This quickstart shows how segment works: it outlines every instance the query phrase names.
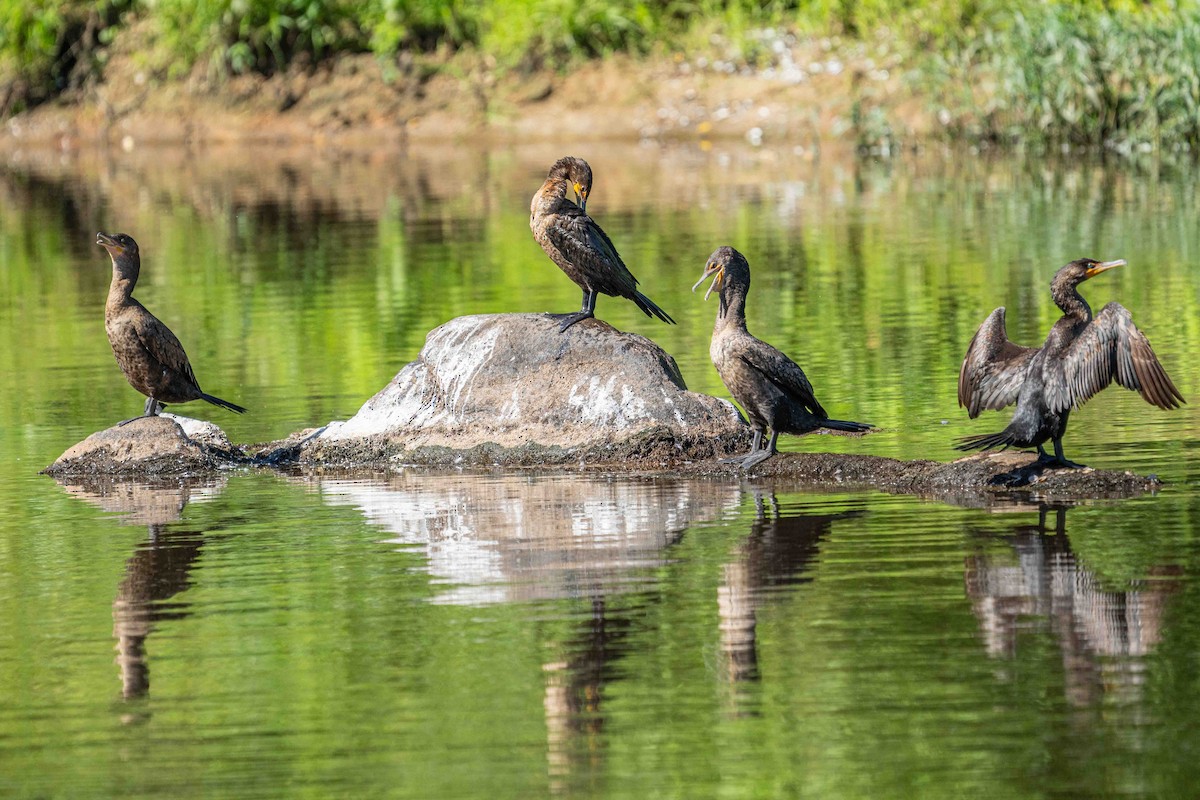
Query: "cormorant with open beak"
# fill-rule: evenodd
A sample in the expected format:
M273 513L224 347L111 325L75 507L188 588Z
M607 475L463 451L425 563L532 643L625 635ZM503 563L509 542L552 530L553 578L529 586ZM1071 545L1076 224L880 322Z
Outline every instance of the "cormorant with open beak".
M753 442L749 454L725 461L740 462L741 468L748 469L768 459L777 452L777 438L780 433L803 434L824 428L843 432L864 433L872 429L869 424L831 419L815 398L812 386L802 369L783 352L749 334L746 323L745 304L750 284L750 268L744 256L732 247L722 246L708 258L703 276L692 288L693 292L712 276L712 283L704 296L706 300L716 290L719 294L719 305L710 347L710 357L727 389L745 411L754 432ZM766 429L772 431L766 448L761 447Z

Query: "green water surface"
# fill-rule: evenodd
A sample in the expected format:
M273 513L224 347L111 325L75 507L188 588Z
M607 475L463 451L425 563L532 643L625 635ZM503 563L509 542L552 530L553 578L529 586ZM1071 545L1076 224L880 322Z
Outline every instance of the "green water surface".
M390 476L294 475L247 471L146 485L85 481L65 486L36 473L78 439L140 411L143 399L121 378L102 330L109 266L94 232L123 230L140 241L144 270L136 295L180 336L205 390L252 409L241 418L210 406L177 409L218 422L236 442L266 441L352 414L418 352L429 329L460 314L575 310L580 293L540 252L528 230L528 202L561 147L532 145L490 152L451 148L365 154L278 150L14 152L0 168L0 797L913 798L1190 797L1200 783L1200 508L1197 404L1166 413L1115 387L1073 413L1065 450L1077 462L1162 476L1158 495L1049 508L1034 501L987 510L875 493L816 494L771 481L535 472L402 470ZM950 460L954 437L999 429L1007 413L968 420L954 399L958 366L969 337L994 306L1007 305L1010 336L1037 344L1058 315L1046 291L1055 268L1080 255L1130 262L1084 286L1094 308L1117 299L1129 308L1186 398L1200 390L1200 187L1190 167L931 152L880 162L735 148L574 145L598 178L587 208L607 230L647 293L680 323L649 321L630 302L601 297L599 317L652 338L675 357L691 389L727 396L707 358L715 301L690 292L713 248L731 243L751 260L750 329L799 360L831 415L880 425L870 438L786 438L783 447Z

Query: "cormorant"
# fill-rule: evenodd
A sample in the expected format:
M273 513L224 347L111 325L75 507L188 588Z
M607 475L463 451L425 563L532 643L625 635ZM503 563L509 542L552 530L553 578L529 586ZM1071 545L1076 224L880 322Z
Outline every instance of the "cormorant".
M823 428L863 434L872 428L869 424L831 419L815 398L811 384L800 367L779 350L751 335L746 326L745 303L750 284L750 269L746 258L731 246L721 246L709 257L702 277L692 288L693 292L711 276L715 276L705 295L706 300L715 289L719 291L719 305L710 348L711 359L726 387L746 412L754 432L752 447L747 455L724 460L728 462L740 462L742 468L749 469L776 454L778 433L802 434ZM772 431L767 447L760 449L764 432L768 428Z
M1008 426L1002 432L961 438L955 449L964 450L1014 446L1038 448L1039 462L1079 468L1063 456L1062 441L1071 409L1077 408L1113 381L1140 394L1149 403L1168 410L1185 401L1161 365L1144 334L1134 325L1129 310L1111 301L1096 316L1077 290L1078 284L1098 274L1127 263L1123 260L1101 262L1084 257L1059 268L1051 283L1051 296L1063 313L1040 348L1019 346L1007 338L1004 307L995 308L972 338L961 367L958 386L958 402L975 419L983 409L999 410L1016 402L1016 410ZM1042 446L1052 440L1055 453L1051 458Z
M655 316L672 325L675 321L656 304L636 289L638 282L625 265L608 236L584 211L592 183L591 167L583 159L567 156L555 162L542 186L531 201L530 227L537 242L556 265L583 290L582 309L577 312L549 315L561 320L560 331L564 331L579 321L593 317L598 293L630 299L648 316ZM567 199L568 187L574 190L578 204Z
M163 406L200 399L238 413L245 413L245 408L205 393L200 388L182 345L173 333L132 296L140 271L140 255L138 246L132 237L122 233L112 235L100 232L96 242L107 250L112 260L113 274L105 310L105 328L115 357L130 385L148 397L143 416L155 416Z

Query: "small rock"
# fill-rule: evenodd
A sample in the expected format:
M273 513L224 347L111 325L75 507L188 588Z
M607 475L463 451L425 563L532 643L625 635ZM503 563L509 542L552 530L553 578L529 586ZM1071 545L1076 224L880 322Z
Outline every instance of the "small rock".
M215 470L247 460L240 450L232 445L221 429L211 423L178 416L165 415L135 419L127 424L114 426L94 434L70 448L43 472L55 476L95 474L112 475L178 475ZM188 435L187 428L193 432L197 438Z

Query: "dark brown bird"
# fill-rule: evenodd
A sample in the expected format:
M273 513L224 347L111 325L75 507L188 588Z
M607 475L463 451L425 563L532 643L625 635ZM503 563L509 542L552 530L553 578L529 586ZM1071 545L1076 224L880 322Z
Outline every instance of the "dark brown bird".
M1051 283L1051 296L1063 313L1040 348L1023 347L1007 339L1004 306L994 310L979 328L970 343L959 373L958 400L973 419L984 409L999 410L1016 402L1016 410L1008 426L1000 432L960 438L958 450L985 449L1013 446L1037 448L1040 462L1079 467L1063 457L1062 440L1070 413L1115 380L1122 386L1139 392L1146 401L1163 409L1176 408L1184 399L1162 367L1144 334L1134 325L1129 311L1118 303L1110 301L1094 318L1090 307L1077 290L1079 284L1100 273L1127 263L1123 260L1100 262L1084 257L1059 268ZM1048 456L1042 444L1052 440L1055 456Z
M744 409L754 432L752 447L747 455L725 460L740 463L742 468L749 469L776 454L779 433L802 434L823 428L846 432L863 433L872 429L869 424L831 419L815 398L812 386L801 368L781 351L751 335L746 326L745 303L750 284L750 268L744 256L731 247L722 246L710 255L701 279L692 287L693 291L711 276L715 276L705 296L706 300L714 290L719 291L719 306L710 347L710 356L722 380L734 398ZM771 434L768 445L760 450L764 433L769 427Z
M630 299L648 316L655 316L672 325L675 321L656 304L636 289L638 282L625 265L608 236L584 211L592 183L592 171L586 160L565 156L554 163L544 183L532 199L530 225L534 238L555 264L583 290L582 309L578 312L550 315L561 320L560 332L580 321L593 317L598 293ZM574 191L578 204L566 198L569 187Z
M143 416L155 416L163 406L201 399L239 413L245 413L245 408L205 393L201 390L182 345L173 333L132 296L140 271L140 255L137 243L129 236L123 233L112 235L101 232L97 234L97 243L107 250L112 260L113 274L105 310L105 328L115 357L130 385L148 397Z

